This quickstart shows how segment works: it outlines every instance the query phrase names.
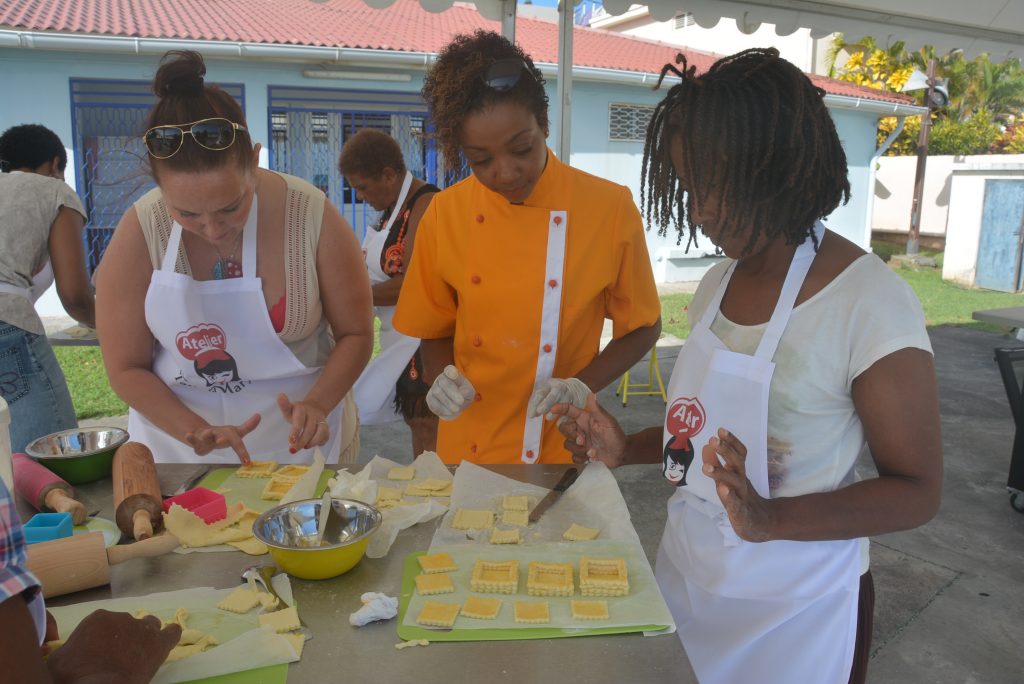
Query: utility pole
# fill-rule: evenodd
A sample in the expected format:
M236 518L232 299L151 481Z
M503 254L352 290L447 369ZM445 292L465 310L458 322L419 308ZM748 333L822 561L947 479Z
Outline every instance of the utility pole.
M933 96L935 84L935 58L929 58L927 65L927 88L925 96L925 104L928 110L923 116L916 150L917 158L910 225L906 250L906 254L911 257L918 255L920 226L923 200L923 190L928 151L931 122L931 114L933 107Z

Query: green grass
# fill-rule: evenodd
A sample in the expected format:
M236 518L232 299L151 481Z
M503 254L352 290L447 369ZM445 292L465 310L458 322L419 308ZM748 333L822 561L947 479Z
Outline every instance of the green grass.
M924 308L927 324L931 327L943 325L955 325L993 332L1006 332L1003 328L971 320L971 313L976 310L1024 305L1024 296L1020 295L965 288L941 280L941 268L922 268L918 270L903 268L897 271L914 289ZM56 347L55 351L66 376L79 419L124 414L128 409L110 389L99 350L93 347ZM661 297L663 326L663 332L684 339L690 334L685 310L692 298L692 294L672 294ZM873 243L874 250L884 259L904 251L903 246L884 243ZM935 257L941 266L941 253L924 251L925 255ZM379 351L379 334L375 336L374 357ZM378 320L374 330L379 333Z

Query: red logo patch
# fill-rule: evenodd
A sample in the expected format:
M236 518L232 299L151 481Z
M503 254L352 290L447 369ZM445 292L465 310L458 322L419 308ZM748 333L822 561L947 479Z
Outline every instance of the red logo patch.
M226 336L223 330L216 324L199 324L179 333L176 337L176 345L179 351L187 360L194 361L201 355L215 352L220 356L227 358L226 349Z
M675 448L683 448L685 441L693 438L701 431L704 426L706 418L705 410L697 398L682 397L675 400L667 413L666 422L666 428L668 432L676 437L672 445Z

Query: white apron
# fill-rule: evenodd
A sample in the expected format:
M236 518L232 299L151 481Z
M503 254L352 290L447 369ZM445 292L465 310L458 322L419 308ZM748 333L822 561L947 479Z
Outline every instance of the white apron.
M380 332L380 353L369 363L353 386L353 395L359 410L360 423L364 425L382 424L397 421L402 417L394 408L396 382L419 347L420 340L403 334L393 328L392 321L396 306L375 306L374 310L381 323ZM386 225L380 231L368 230L363 243L363 253L371 285L376 285L388 281L391 277L380 268L381 256L386 240L397 217L403 213L404 205L412 180L412 174L407 170L400 193Z
M732 684L757 681L761 684L843 684L848 682L855 643L860 562L857 539L819 542L773 541L761 543L743 542L734 532L712 482L702 471L701 449L721 426L729 430L747 447L746 468L748 478L761 496L768 497L767 460L767 414L774 355L815 252L810 238L797 248L774 312L754 356L732 352L710 331L736 264L730 266L715 295L678 356L668 388L670 399L663 436L666 477L679 488L668 502L668 516L656 563L656 579L676 622L680 639L702 684ZM814 227L820 241L825 228L819 223Z
M173 271L181 240L181 225L174 223L160 270L154 270L145 301L146 322L156 341L152 370L185 405L212 425L239 425L257 412L261 415L260 425L243 439L253 460L275 460L282 463L308 462L313 454L308 449L289 454L290 423L285 421L276 403L277 394L284 393L294 402L303 399L317 381L321 368L304 366L274 331L257 272L257 202L255 196L243 234L243 277L223 280L199 281ZM135 409L130 409L128 430L133 440L147 444L157 462L185 462L238 463L238 457L230 447L217 449L200 458L191 447L159 429ZM341 434L344 400L326 417L331 439L322 449L330 464L338 461L341 446L350 438Z

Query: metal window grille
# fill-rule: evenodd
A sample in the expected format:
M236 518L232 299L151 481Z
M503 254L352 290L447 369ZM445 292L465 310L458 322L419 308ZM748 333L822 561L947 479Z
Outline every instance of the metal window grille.
M154 186L142 137L148 113L155 101L149 81L71 79L72 139L76 187L87 213L83 237L89 273L95 270L121 216L135 201ZM240 84L220 84L223 88L244 106L244 87Z
M655 106L633 104L611 103L609 107L609 139L615 141L644 142L646 135L646 130L654 111Z
M694 24L695 22L694 16L692 12L678 12L674 18L674 29L682 29Z
M446 169L433 141L426 134L429 124L421 96L414 92L361 91L335 89L270 86L269 93L271 130L270 165L272 169L304 178L323 191L349 221L360 238L365 236L367 228L379 220L379 213L356 198L356 194L341 175L337 163L341 148L347 138L362 128L375 128L385 131L398 141L408 168L416 176L443 188L469 175L465 163L459 169Z

